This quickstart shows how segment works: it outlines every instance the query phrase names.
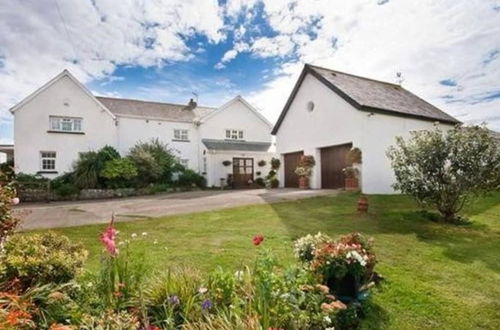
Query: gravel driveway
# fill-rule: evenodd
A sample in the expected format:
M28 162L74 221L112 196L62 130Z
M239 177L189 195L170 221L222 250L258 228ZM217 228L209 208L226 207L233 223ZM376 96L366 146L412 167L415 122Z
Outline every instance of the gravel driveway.
M285 188L268 190L264 189L221 191L212 190L177 193L129 198L91 201L63 202L55 202L43 204L32 204L28 203L19 205L16 209L29 212L22 217L21 229L26 230L65 227L104 223L108 222L113 211L117 221L130 221L147 218L228 208L246 205L271 203L317 196L337 194L337 190L302 190Z

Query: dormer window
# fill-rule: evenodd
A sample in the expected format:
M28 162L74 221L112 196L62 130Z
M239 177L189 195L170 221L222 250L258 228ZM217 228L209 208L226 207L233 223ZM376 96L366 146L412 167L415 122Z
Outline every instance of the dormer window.
M244 134L243 130L227 129L225 132L226 139L235 140L243 140L244 138Z
M82 118L73 117L69 117L49 116L50 124L49 130L57 132L82 132Z

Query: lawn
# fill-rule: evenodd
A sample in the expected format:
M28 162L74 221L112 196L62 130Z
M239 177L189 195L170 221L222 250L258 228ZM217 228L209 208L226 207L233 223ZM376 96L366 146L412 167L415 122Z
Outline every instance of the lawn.
M254 206L116 224L122 238L129 237L133 233L148 232L147 236L140 239L136 246L146 251L146 257L152 268L160 270L179 263L188 264L209 271L220 265L237 270L244 264L250 264L257 250L251 243L252 236L258 233L265 235L265 246L272 248L285 264L293 260L291 245L294 239L308 233L322 232L335 236L353 231L358 231L375 238L375 247L379 262L377 269L386 279L375 292L369 313L363 324L365 328L415 329L429 328L450 329L474 329L483 328L500 329L500 205L500 192L477 201L466 210L466 215L474 222L466 227L440 224L429 221L409 198L398 196L370 196L370 211L366 216L355 213L357 194L344 194L334 197L320 197L304 200L267 205ZM98 236L104 225L61 229L56 231L82 243L90 250L89 271L97 270L101 247L98 241Z

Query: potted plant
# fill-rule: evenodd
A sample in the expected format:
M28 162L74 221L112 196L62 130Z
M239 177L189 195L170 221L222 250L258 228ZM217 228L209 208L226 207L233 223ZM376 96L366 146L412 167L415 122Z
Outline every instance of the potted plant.
M263 167L267 164L265 160L261 160L257 163L259 167Z
M299 163L295 171L295 172L299 178L299 188L304 189L309 189L310 187L310 178L312 174L312 168L314 167L315 163L314 157L310 155L305 155L300 157Z
M363 163L362 162L362 153L360 149L356 147L351 149L350 149L346 156L346 160L348 165L359 164Z
M229 160L225 160L223 161L222 162L223 166L227 166L226 167L230 165L231 165L232 162Z
M348 166L342 170L344 174L345 178L345 189L349 191L358 190L359 188L359 184L358 180L359 170L356 168L352 166Z

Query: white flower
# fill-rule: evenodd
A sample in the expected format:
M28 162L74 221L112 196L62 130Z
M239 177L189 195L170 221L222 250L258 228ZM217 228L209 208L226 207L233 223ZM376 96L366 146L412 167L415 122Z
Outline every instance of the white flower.
M16 197L12 199L12 204L15 205L19 204L20 200L18 197Z
M200 294L204 294L204 293L208 292L208 289L205 287L200 287L198 290L198 291Z
M132 233L131 236L132 238L136 238L137 236L137 234L136 233Z
M125 244L125 242L121 241L117 244L120 246Z
M149 234L146 232L142 232L142 236L146 236Z
M155 239L153 242L154 245L157 245L158 244L158 240Z
M93 285L93 283L92 282L88 282L87 285L87 287L92 287Z
M328 324L330 324L332 321L330 317L328 316L324 316L323 320Z
M240 271L236 271L234 275L235 275L235 276L238 280L242 280L244 273L243 271L239 270Z

